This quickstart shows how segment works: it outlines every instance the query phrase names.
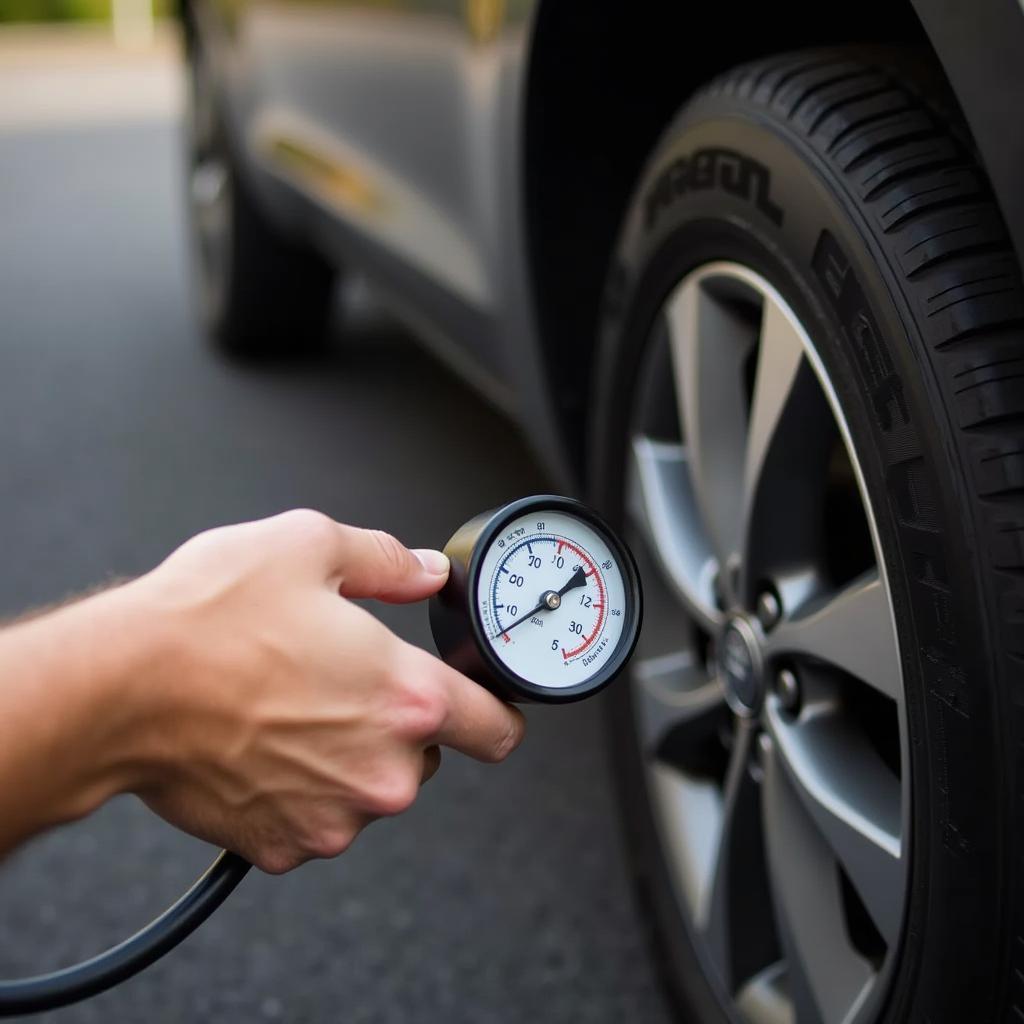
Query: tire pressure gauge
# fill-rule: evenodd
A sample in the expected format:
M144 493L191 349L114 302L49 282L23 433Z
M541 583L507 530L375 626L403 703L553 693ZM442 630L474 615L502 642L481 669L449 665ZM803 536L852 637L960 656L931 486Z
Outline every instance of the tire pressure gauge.
M576 501L556 496L539 496L521 500L471 520L452 537L445 550L452 563L447 585L430 603L430 622L439 651L445 660L507 700L559 703L591 696L613 680L631 656L641 625L641 591L636 567L628 550L595 513ZM251 867L238 855L223 851L208 871L173 906L132 937L91 959L49 974L0 982L0 1018L51 1009L93 996L135 975L181 942L225 900Z
M635 564L626 546L594 512L573 499L546 495L522 499L469 521L452 536L445 549L452 566L448 584L430 603L430 623L439 652L447 662L507 700L558 703L587 698L611 682L627 662L638 638L642 611L641 587Z

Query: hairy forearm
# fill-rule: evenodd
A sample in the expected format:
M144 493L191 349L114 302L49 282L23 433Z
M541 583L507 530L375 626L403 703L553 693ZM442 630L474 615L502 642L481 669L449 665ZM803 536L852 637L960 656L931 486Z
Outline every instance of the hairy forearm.
M262 521L209 531L187 542L153 571L132 582L0 630L0 855L48 827L86 815L118 792L136 792L156 813L193 835L233 850L267 871L284 872L313 857L337 856L372 819L402 812L438 766L441 744L486 761L502 760L522 739L522 715L437 659L401 640L349 597L411 602L436 594L448 576L448 561L440 552L408 550L390 535L347 527L311 510L298 510Z
M38 616L33 616L0 630L0 856L42 829L89 814L111 796L132 787L139 769L133 736L141 709L136 695L128 692L145 668L144 628L128 588L115 588Z

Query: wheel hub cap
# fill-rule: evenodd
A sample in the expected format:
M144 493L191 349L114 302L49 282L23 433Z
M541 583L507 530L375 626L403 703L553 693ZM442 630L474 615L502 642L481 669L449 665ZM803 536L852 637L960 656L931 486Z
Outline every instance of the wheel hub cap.
M753 717L760 711L764 696L763 677L763 660L758 636L753 625L744 616L734 616L727 624L724 630L721 643L720 666L726 701L735 713L743 717Z

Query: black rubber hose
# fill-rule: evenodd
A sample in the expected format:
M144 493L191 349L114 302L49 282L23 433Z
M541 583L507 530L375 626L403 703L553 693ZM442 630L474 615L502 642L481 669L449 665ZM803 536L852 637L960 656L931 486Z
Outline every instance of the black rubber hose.
M252 866L239 856L223 850L211 866L180 899L147 926L123 942L90 959L54 972L18 980L0 981L0 1018L45 1011L86 999L121 983L147 967L175 947L205 921L227 898Z

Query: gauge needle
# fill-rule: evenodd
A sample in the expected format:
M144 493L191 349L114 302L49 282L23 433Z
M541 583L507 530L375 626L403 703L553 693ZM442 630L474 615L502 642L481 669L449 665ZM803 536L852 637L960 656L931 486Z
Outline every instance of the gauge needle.
M557 593L560 599L567 592L572 589L586 586L586 574L581 566L575 571L566 584Z
M573 574L565 585L558 591L547 591L542 595L538 604L530 611L518 619L509 626L501 630L490 639L495 640L500 636L508 633L511 629L530 618L540 611L553 610L559 606L561 599L569 590L586 586L586 574L581 566ZM556 599L553 603L552 598Z

